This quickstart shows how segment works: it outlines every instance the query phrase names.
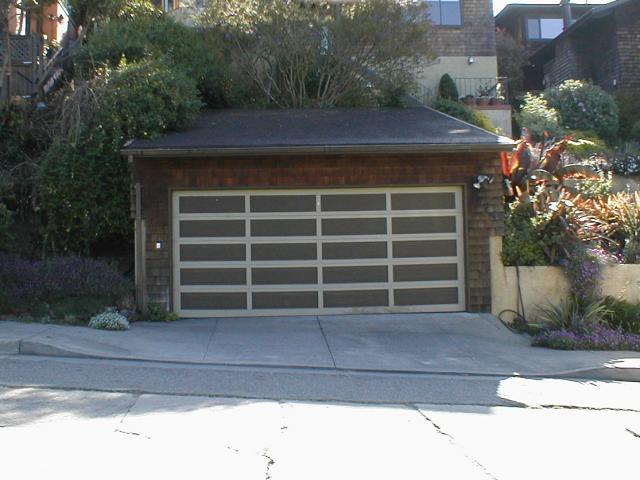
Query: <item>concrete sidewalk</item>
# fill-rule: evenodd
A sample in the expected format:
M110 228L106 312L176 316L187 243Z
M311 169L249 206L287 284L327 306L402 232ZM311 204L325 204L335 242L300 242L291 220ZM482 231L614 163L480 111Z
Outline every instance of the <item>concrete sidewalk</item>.
M486 314L459 313L455 314L411 314L359 315L181 320L170 324L141 322L133 323L130 331L120 332L104 331L80 327L0 322L0 354L46 355L222 365L309 368L328 370L418 373L448 373L477 375L570 376L618 380L640 381L640 352L560 351L531 347L527 336L512 333L493 316Z

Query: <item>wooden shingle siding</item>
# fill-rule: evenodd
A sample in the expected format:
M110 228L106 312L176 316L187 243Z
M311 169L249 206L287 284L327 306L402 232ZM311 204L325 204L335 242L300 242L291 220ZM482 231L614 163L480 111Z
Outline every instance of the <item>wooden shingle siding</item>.
M416 186L459 185L464 187L466 225L467 307L470 311L489 311L491 302L489 271L489 236L502 234L503 217L499 154L471 154L459 153L448 155L348 155L228 158L136 158L133 167L134 181L141 184L141 214L146 226L145 259L145 302L159 303L171 307L171 219L170 198L174 189L281 188L348 187ZM480 174L491 174L497 180L479 190L472 188L473 178ZM156 242L160 242L162 249L156 250Z
M488 0L461 0L462 26L434 26L431 35L433 52L438 56L496 56L496 45L494 19L492 8L492 2Z

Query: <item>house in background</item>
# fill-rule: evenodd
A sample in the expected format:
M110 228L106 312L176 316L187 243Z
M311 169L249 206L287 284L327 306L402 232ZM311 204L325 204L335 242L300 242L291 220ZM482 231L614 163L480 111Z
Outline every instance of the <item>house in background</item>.
M577 19L594 8L594 5L584 4L572 4L568 1L564 0L556 5L548 4L508 4L495 18L495 25L497 30L503 31L510 35L524 47L530 56L548 44L559 35ZM523 89L528 90L541 90L543 86L543 66L537 62L533 62L523 67Z
M4 62L3 53L10 49L10 68L6 73L5 78L0 79L0 102L12 97L31 96L36 89L40 80L44 75L47 56L52 51L48 47L56 47L60 45L67 30L69 21L69 15L66 0L58 0L48 5L44 6L42 12L34 13L11 6L9 12L9 26L10 48L3 45L5 37L0 26L0 64Z
M421 90L420 95L423 103L428 103L436 96L439 82L443 74L449 74L455 81L460 97L470 96L477 97L503 97L506 101L472 106L482 111L501 132L507 136L511 136L511 109L506 100L508 96L508 79L498 78L495 28L491 0L428 0L428 4L433 30L431 36L434 59L425 66L419 78Z
M509 4L495 16L495 27L507 33L527 48L529 53L533 53L559 35L565 29L565 23L571 23L592 9L595 5L583 4L573 4L567 2L560 4Z
M613 94L640 94L640 0L618 0L611 3L596 7L589 11L558 36L530 57L532 63L543 70L543 87L553 87L568 79L581 79L590 81Z

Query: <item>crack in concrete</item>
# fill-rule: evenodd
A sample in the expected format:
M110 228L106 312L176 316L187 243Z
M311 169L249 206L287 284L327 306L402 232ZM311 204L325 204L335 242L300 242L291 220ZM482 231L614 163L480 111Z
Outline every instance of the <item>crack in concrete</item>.
M628 408L604 407L593 407L587 406L567 405L543 404L534 406L529 404L529 408L534 409L559 409L576 410L599 411L626 412L636 413L640 413L640 409Z
M411 407L435 429L437 433L447 438L449 444L461 452L464 457L468 460L488 477L492 480L499 480L484 465L464 451L458 444L453 436L445 431L422 411L415 405L411 404L409 406Z
M266 449L262 452L261 456L267 459L267 461L265 473L265 480L269 480L271 479L271 475L270 471L272 466L275 464L275 460L270 456L268 455L269 451L270 450Z
M216 333L220 319L216 319L216 320L209 338L204 354L202 358L203 362L205 360L209 352L214 335Z
M337 369L337 367L335 359L327 338L321 323L319 316L316 316L316 319L323 338L327 347L331 360L333 364L333 367Z
M638 438L640 438L640 434L628 428L625 428L625 430L635 437Z

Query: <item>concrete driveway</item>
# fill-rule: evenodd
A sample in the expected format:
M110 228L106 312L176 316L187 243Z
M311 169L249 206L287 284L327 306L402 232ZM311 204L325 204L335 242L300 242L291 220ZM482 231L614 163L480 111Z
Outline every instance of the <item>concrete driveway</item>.
M617 373L640 372L640 352L569 352L530 347L528 336L512 333L493 316L486 314L457 313L453 314L411 314L359 315L181 320L170 324L141 322L134 323L128 332L114 332L78 327L0 322L0 353L145 360L224 365L239 365L392 372L457 373L497 375L557 375L596 370L612 374L606 376L613 379Z

